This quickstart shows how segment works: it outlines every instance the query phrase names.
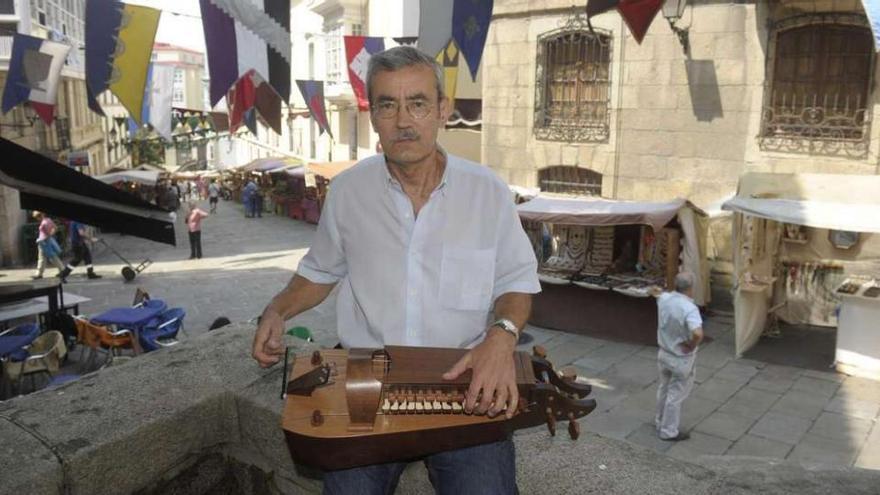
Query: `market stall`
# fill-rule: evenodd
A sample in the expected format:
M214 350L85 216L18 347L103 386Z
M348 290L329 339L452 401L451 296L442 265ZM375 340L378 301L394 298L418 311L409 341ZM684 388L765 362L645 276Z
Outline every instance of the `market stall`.
M534 297L530 323L543 327L647 344L656 344L657 313L655 300L649 296L649 287L656 285L671 288L675 276L682 268L695 275L694 300L700 306L707 305L710 295L705 249L707 221L705 214L689 202L679 199L666 202L643 202L551 196L543 193L517 207L527 233L531 239L538 259L542 292Z
M880 377L880 332L876 323L880 310L880 234L880 176L749 173L740 178L737 196L725 203L723 209L734 212L734 243L736 350L738 357L756 344L762 335L778 332L777 322L837 328L835 359L838 369L845 372Z

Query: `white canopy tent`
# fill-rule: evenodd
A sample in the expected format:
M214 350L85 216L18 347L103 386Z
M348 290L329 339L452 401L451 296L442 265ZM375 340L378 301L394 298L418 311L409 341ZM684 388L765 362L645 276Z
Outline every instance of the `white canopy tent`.
M880 232L880 176L835 175L831 174L791 174L749 173L741 177L736 196L723 204L723 210L735 212L733 232L735 289L736 353L739 357L758 341L766 325L770 312L784 320L795 323L828 324L834 320L817 321L817 308L806 299L798 305L786 300L786 284L791 281L781 279L792 275L779 268L782 262L820 266L831 263L838 265L843 274L880 264L880 236L872 234ZM835 248L828 239L829 230L862 233L856 246L845 250ZM810 227L812 234L797 242L785 242L784 224Z
M674 219L677 219L683 233L681 257L681 266L695 275L694 300L699 305L706 305L710 299L708 263L706 257L706 248L707 218L704 212L688 201L679 199L663 202L625 201L582 197L577 198L553 196L542 193L533 199L517 206L519 216L526 220L567 225L598 226L633 225L649 225L657 232Z
M156 185L160 174L158 171L136 170L127 170L93 177L96 179L108 184L112 184L118 182L134 182L146 185Z

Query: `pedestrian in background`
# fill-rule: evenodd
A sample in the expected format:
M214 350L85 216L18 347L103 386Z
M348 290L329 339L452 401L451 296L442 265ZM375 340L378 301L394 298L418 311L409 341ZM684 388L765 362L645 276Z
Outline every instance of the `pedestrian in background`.
M55 224L50 218L39 211L33 211L33 218L39 221L38 232L38 237L36 241L38 258L37 263L36 272L31 278L35 280L43 278L44 271L47 260L58 269L58 277L62 279L62 282L66 282L66 276L69 272L61 261L60 257L62 250L60 246L54 238L57 228Z
M257 217L262 217L262 215L264 204L264 190L262 186L257 186L254 192L254 211Z
M188 227L191 255L189 259L202 258L201 233L201 221L210 214L198 208L195 201L189 201L189 211L186 217L187 228Z
M208 185L207 193L209 200L210 209L210 213L216 213L218 203L220 194L220 189L215 180L212 179L209 186Z
M68 274L77 266L84 261L87 271L87 279L99 279L103 277L95 272L92 263L92 256L87 242L97 242L98 239L90 235L86 225L76 221L71 221L69 226L70 230L70 240L74 256L72 260L65 269Z
M253 218L255 214L254 203L255 205L255 195L257 187L253 180L249 179L242 191L242 199L245 209L245 217L249 218Z
M660 440L674 441L687 440L690 433L679 431L682 405L692 389L695 377L695 363L697 347L703 338L702 321L698 308L692 300L694 277L692 273L682 272L675 277L675 292L661 292L659 288L654 288L651 293L657 297L658 313L658 358L659 382L655 423Z

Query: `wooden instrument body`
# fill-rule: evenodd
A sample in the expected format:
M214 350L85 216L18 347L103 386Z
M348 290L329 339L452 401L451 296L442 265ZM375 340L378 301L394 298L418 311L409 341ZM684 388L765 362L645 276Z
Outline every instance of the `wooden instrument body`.
M544 407L531 407L551 399L555 389L535 376L532 358L525 353L515 353L515 364L520 403L513 417L509 420L502 414L493 418L483 415L473 415L442 407L456 402L462 403L471 378L470 370L452 382L443 380L442 375L466 353L467 349L444 349L389 346L384 349L320 350L320 357L296 356L290 375L295 379L326 365L331 370L329 383L312 388L309 394L288 395L282 422L291 456L295 462L328 470L412 459L439 452L493 442L507 438L515 429L543 424L547 419ZM389 403L409 404L406 412L389 410Z

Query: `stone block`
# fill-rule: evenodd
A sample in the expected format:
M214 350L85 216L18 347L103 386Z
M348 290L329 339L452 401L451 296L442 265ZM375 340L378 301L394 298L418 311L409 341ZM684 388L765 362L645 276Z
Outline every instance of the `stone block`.
M0 438L2 438L0 461L0 470L3 480L0 484L0 494L28 494L33 493L61 495L64 476L60 460L56 455L41 439L6 416L8 414L0 404ZM75 439L75 443L88 443L84 438Z
M829 399L837 392L839 386L836 382L809 377L802 376L795 381L792 387L792 390L798 390L809 393L816 396L820 396Z
M825 407L825 411L833 412L856 418L868 420L874 420L880 413L880 403L872 401L861 400L847 395L842 395L838 394Z
M862 400L880 402L880 385L878 385L878 381L860 377L850 376L841 384L838 395L845 395L848 397L856 397Z
M640 350L640 346L630 344L615 342L609 342L604 345L587 352L579 359L574 364L581 367L599 372L605 371L613 365L624 360L628 357L636 353Z
M749 430L749 434L793 445L797 444L810 428L813 421L792 416L788 414L775 412L772 411L767 413L757 421L757 423Z
M642 85L664 85L669 83L671 79L671 63L668 61L637 61L631 62L627 61L624 71L624 75L623 84Z
M534 52L530 58L529 53L534 51L534 44L524 40L521 42L512 42L499 45L498 54L499 65L529 65L534 58Z
M845 441L854 445L861 446L872 428L874 421L862 419L835 413L823 412L815 421L808 434L828 438L834 440Z
M762 416L781 396L780 394L771 393L747 386L742 388L722 406L719 409L720 411L744 417L756 419Z
M675 442L665 441L660 439L653 424L648 424L644 423L627 437L627 441L643 447L658 453L662 453L666 452L674 446Z
M693 21L690 31L694 33L713 33L742 32L750 27L746 25L747 11L746 5L722 4L716 4L718 5L704 6L693 10Z
M742 85L747 83L746 62L740 59L720 59L715 61L716 73L717 80L719 85Z
M658 374L657 361L656 357L650 358L640 357L637 353L618 362L602 372L600 376L607 378L611 382L621 380L627 383L631 383L636 384L639 388L643 388L655 382L658 378Z
M786 392L791 388L795 381L795 378L766 372L766 370L763 370L749 381L749 386L753 388L781 394Z
M867 469L880 470L880 422L875 422L873 428L855 462L855 466L860 468Z
M667 451L667 455L682 460L692 461L701 456L713 456L722 455L733 444L730 440L702 432L692 431L689 439L685 441L675 442L672 448Z
M784 459L791 451L793 447L789 444L772 440L765 438L752 435L745 435L735 442L725 454L727 456L743 456L767 458L778 459Z
M561 148L562 165L577 166L578 164L578 147L571 145L562 145Z
M809 420L814 420L823 410L829 399L822 397L818 397L810 393L793 390L784 394L771 408L771 412L775 412L790 415Z
M716 411L709 416L697 425L695 430L732 441L735 441L744 435L747 430L755 423L755 419L736 415L720 411Z
M743 386L743 382L725 380L716 373L711 379L703 383L693 391L693 396L709 399L720 403L724 403L738 391Z
M581 421L581 426L587 430L607 438L614 438L620 440L624 440L637 429L644 425L642 420L625 415L627 414L613 413L604 410L603 412L594 412Z
M716 60L725 59L733 59L740 60L745 58L745 53L746 39L743 32L720 33L715 35L713 58Z
M688 431L692 429L703 420L714 412L721 406L720 402L698 397L692 395L686 399L682 407L681 424L681 429Z
M739 382L744 384L759 372L759 368L752 364L748 364L737 361L733 361L728 363L716 373L715 378L718 378L730 381Z
M860 447L845 441L832 441L827 438L809 434L804 436L791 452L787 459L799 463L809 469L824 469L842 467L851 467L858 456Z
M508 18L500 22L493 22L491 25L495 34L495 39L500 46L506 46L512 43L527 41L528 32L529 28L527 19Z

